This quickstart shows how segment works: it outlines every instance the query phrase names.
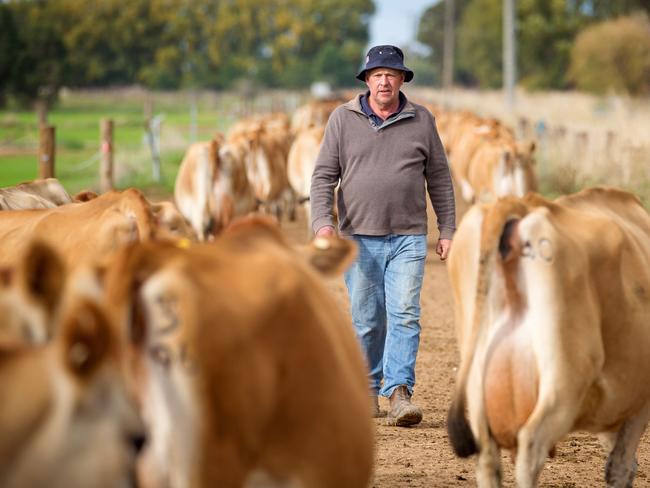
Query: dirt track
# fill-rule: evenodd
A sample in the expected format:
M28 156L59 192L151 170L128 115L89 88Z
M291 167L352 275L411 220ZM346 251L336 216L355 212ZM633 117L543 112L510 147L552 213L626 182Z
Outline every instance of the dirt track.
M435 234L431 232L422 297L421 342L416 368L416 383L414 401L424 409L424 421L414 428L402 428L387 426L381 418L376 420L376 461L373 488L475 486L474 466L475 458L462 460L455 457L447 439L445 420L458 362L453 321L453 305L445 265L439 261L435 251ZM556 457L547 461L540 480L540 486L560 488L605 486L603 474L605 462L605 456L595 436L584 434L573 434L558 445ZM647 432L639 447L636 487L650 487L650 438ZM294 242L305 242L306 223L300 218L296 223L283 224L284 229ZM331 283L331 288L347 311L348 307L347 294L342 279ZM512 464L508 455L502 455L504 475L504 486L514 486ZM382 409L387 409L387 403L381 398ZM430 221L430 228L435 230L435 225Z

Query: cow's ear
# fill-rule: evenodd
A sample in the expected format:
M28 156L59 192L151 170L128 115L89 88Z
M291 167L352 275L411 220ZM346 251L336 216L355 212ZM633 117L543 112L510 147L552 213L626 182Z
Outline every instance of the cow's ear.
M44 306L48 314L52 314L60 303L66 278L66 270L63 262L57 253L48 245L42 242L34 241L28 248L19 269L18 279L28 296Z
M300 250L306 257L310 265L323 275L330 277L342 274L352 263L356 257L357 253L357 247L354 241L336 236L318 236Z
M98 197L97 193L94 192L90 190L85 190L75 194L72 198L73 202L77 202L81 203L89 201L94 199Z
M116 346L116 341L106 315L95 302L84 300L78 302L66 315L62 323L61 336L63 351L63 361L72 374L82 379L89 378L105 360Z

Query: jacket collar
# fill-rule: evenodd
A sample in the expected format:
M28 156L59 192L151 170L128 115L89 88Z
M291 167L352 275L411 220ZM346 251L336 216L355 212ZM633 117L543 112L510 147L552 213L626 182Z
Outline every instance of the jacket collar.
M401 120L414 117L416 113L414 105L407 99L405 106L397 116L386 120L382 126L378 127L372 123L368 115L363 112L361 105L361 98L364 94L360 94L344 104L343 107L351 111L359 114L369 120L374 130L384 129L389 126Z

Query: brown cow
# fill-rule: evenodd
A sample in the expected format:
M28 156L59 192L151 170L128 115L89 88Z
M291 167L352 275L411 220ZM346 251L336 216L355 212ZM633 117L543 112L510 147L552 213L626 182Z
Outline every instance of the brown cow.
M324 127L320 126L304 130L298 133L291 147L288 158L288 165L287 169L289 181L297 197L298 202L304 203L306 214L306 220L309 231L311 235L311 209L309 201L312 174L314 170L315 164L324 134Z
M151 445L143 469L149 479L158 477L172 486L210 486L241 487L255 479L313 487L367 487L371 474L373 455L373 433L364 364L351 327L315 272L340 272L354 257L354 244L338 239L319 239L300 254L287 245L276 227L258 219L251 219L230 228L211 244L198 244L186 250L156 242L133 245L119 253L106 272L106 301L117 323L126 324L134 343L145 420L151 430Z
M237 149L229 145L224 145L220 135L209 142L202 142L191 145L183 159L176 178L174 192L176 204L181 212L190 223L200 241L216 236L235 216L244 215L254 210L256 205L252 189L248 182L244 164L238 157Z
M71 268L116 249L125 243L156 238L158 231L151 206L140 192L134 188L120 192L114 191L103 194L87 202L70 204L50 209L21 210L0 212L0 265L13 265L22 254L32 239L39 239L50 244L62 255L67 265Z
M473 207L461 222L450 255L449 269L456 307L456 324L461 356L456 388L448 419L450 442L460 457L478 453L477 479L479 486L500 486L501 478L499 448L515 452L517 486L534 487L547 456L569 431L582 430L598 433L609 455L604 474L608 487L632 487L636 469L635 453L650 416L650 386L646 373L650 365L650 216L635 196L612 188L595 188L549 202L534 194L522 199L509 198ZM469 421L464 417L467 404Z
M274 114L253 117L239 121L228 132L226 139L227 145L233 148L232 155L238 155L240 163L246 168L246 173L256 199L265 211L273 213L280 221L283 207L288 207L290 218L294 212L293 197L287 175L287 162L290 140L290 134L286 119Z
M0 437L0 484L3 488L93 486L111 488L129 486L135 475L135 456L143 441L143 428L134 404L128 395L117 335L109 323L99 304L87 296L71 294L66 296L60 313L55 317L46 310L51 306L60 306L61 288L49 285L62 278L62 264L51 251L41 245L37 245L27 253L26 269L19 269L17 274L26 276L27 286L18 293L11 294L12 285L5 274L0 294ZM55 329L59 331L47 345L36 347L26 343L19 328L16 336L14 325L6 323L21 318L31 318L29 326L41 330ZM54 277L54 281L42 280L44 276ZM34 321L45 321L35 326Z

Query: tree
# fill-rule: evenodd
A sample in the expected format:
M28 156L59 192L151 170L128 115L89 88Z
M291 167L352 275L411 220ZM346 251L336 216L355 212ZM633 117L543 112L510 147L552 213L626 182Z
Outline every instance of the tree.
M421 17L418 26L417 40L431 49L430 54L426 57L433 70L433 77L432 81L438 84L442 83L442 70L444 47L445 2L442 0L426 10ZM471 78L470 74L463 70L458 63L458 55L456 55L454 65L454 81L465 85ZM454 0L454 9L455 25L458 26L465 10L471 0ZM458 45L459 35L456 28L455 37L455 44Z
M611 91L633 95L650 95L650 22L647 15L638 15L630 17L623 17L595 24L582 31L576 41L571 54L570 75L580 89L600 94Z
M458 68L471 75L470 82L486 88L496 88L502 85L502 0L471 0L463 12L458 32Z
M368 26L374 6L371 0L128 0L11 0L0 1L4 15L6 6L19 29L18 49L8 49L20 76L19 85L28 98L37 94L42 87L51 87L55 90L63 83L71 87L105 86L141 83L148 87L169 89L204 87L220 88L230 86L238 79L250 79L267 86L306 86L316 77L330 76L337 83L343 83L343 72L353 73L358 66L368 39ZM10 42L11 29L7 27L0 35L2 46ZM6 14L0 22L10 22Z
M19 30L17 48L13 55L13 75L11 79L9 92L19 101L26 104L37 101L43 114L48 106L55 100L64 77L65 69L66 50L61 35L61 27L57 18L55 5L44 0L9 2L16 27L20 26Z
M650 12L650 0L619 0L615 2L608 0L517 0L517 61L520 84L532 89L551 89L568 88L572 82L566 74L569 67L572 46L578 33L587 26L602 19L642 10ZM457 27L456 32L457 53L456 58L455 80L463 84L495 88L501 86L502 0L456 0ZM444 2L440 2L425 12L420 22L418 39L432 48L431 60L437 66L441 66L442 61Z
M8 5L0 3L0 108L4 105L6 97L16 75L14 66L13 57L21 48L21 45L13 14Z

